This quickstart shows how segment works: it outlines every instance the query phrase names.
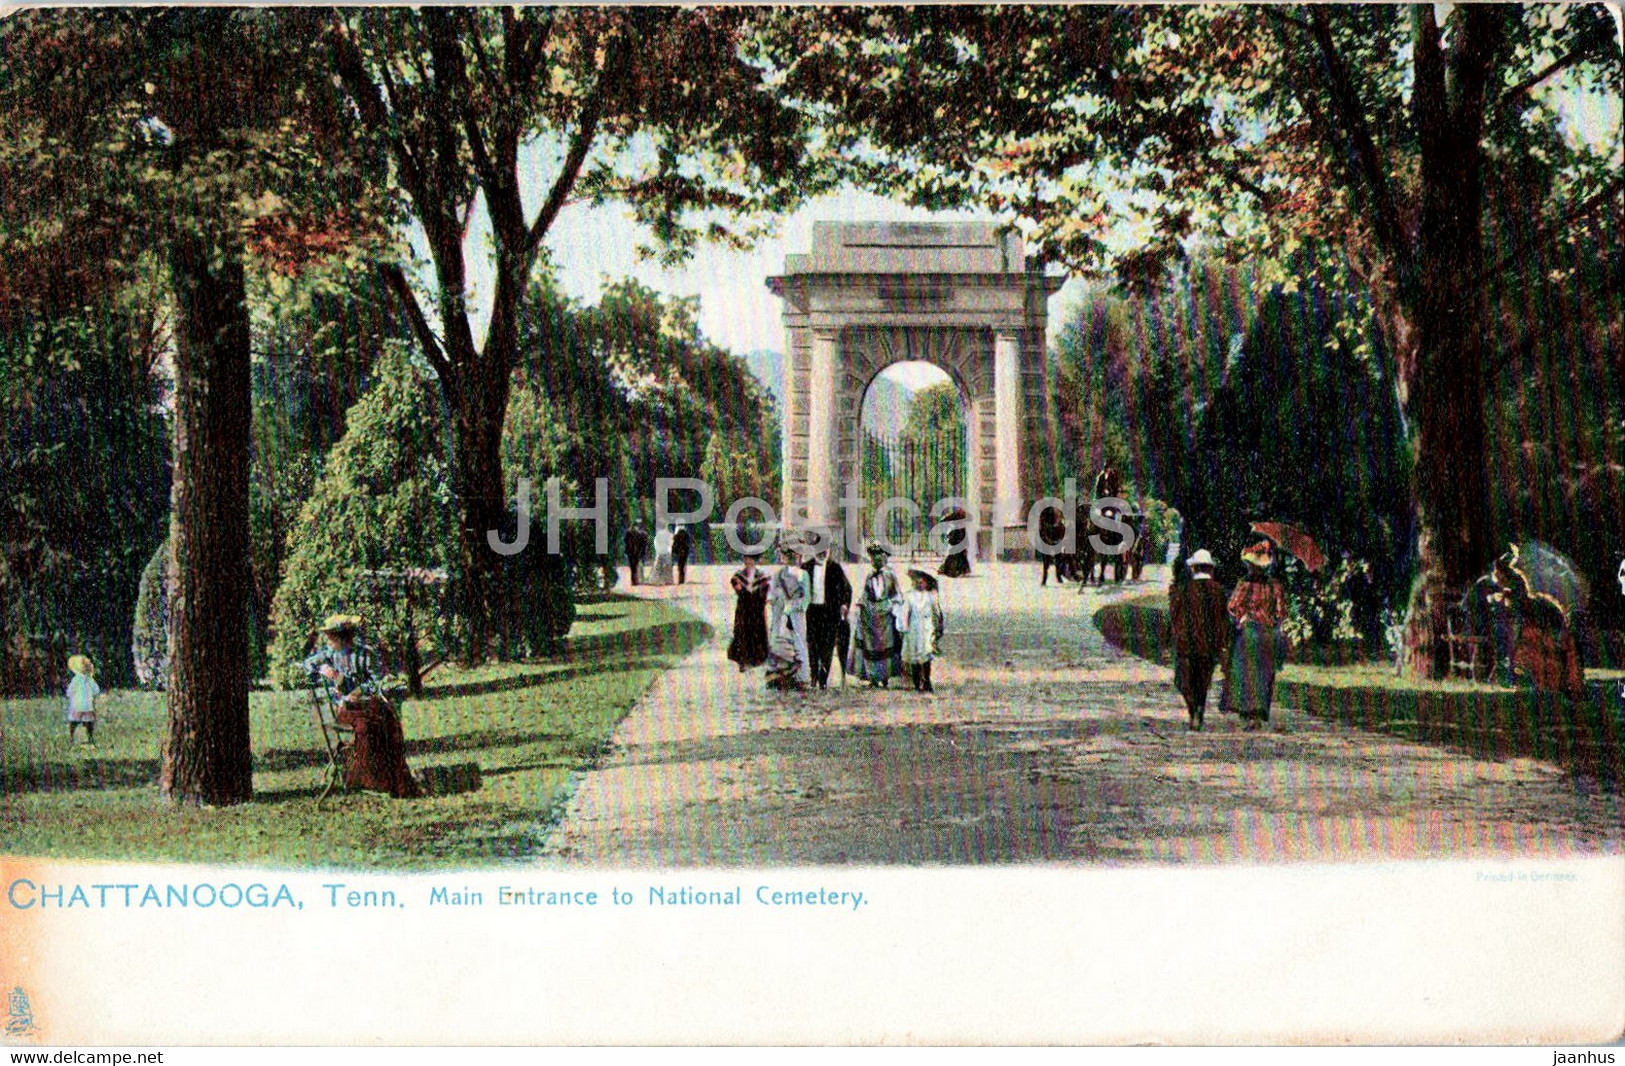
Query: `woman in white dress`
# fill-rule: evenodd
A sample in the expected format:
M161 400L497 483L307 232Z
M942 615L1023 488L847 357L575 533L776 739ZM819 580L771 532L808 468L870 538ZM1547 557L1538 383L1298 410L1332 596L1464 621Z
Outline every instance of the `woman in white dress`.
M783 688L804 688L811 682L810 661L807 643L806 612L811 592L806 572L800 567L797 552L791 544L781 544L781 556L784 564L774 577L769 587L768 602L771 614L768 631L769 654L766 665L768 687Z
M672 583L674 570L673 557L673 547L675 536L675 526L671 526L656 533L653 542L655 557L650 584L668 585Z

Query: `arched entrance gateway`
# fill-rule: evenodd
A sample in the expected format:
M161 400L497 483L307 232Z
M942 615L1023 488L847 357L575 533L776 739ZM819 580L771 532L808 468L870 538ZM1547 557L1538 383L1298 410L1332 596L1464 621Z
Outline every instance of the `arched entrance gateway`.
M992 223L815 223L811 253L788 255L784 275L767 279L771 290L785 301L786 354L782 502L786 514L824 525L838 524L843 487L860 480L862 455L861 406L867 384L887 366L901 361L924 360L946 371L960 387L966 413L968 461L962 494L974 503L978 524L978 557L991 558L996 499L1003 504L1002 556L1009 558L1031 557L1023 519L1039 487L1034 474L1049 450L1045 345L1048 299L1065 279L1046 275L1026 259L1019 235L999 233Z

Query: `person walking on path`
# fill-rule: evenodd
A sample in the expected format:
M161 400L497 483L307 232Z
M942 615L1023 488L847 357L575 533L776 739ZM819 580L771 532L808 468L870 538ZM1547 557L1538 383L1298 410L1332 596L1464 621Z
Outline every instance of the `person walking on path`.
M1135 532L1135 539L1127 554L1131 581L1138 583L1141 579L1147 551L1147 524L1146 515L1140 514L1132 522Z
M852 588L841 564L831 558L830 549L826 547L804 564L809 580L809 600L807 612L807 628L812 684L821 689L826 688L839 634L852 602Z
M1225 592L1214 578L1215 563L1210 553L1202 548L1187 560L1188 580L1175 583L1170 592L1170 629L1175 658L1175 686L1187 704L1189 730L1199 731L1203 728L1206 701L1215 669L1229 642L1232 629Z
M890 679L902 674L901 647L892 609L901 602L901 592L895 575L889 566L889 550L876 543L868 548L873 568L864 581L857 604L853 646L848 661L848 673L878 688L888 688Z
M931 674L931 665L945 628L945 619L938 596L936 580L923 570L910 570L908 574L914 586L895 609L902 638L901 658L917 691L929 693L934 691Z
M686 571L693 545L692 537L686 526L675 528L672 541L672 558L676 568L677 580L678 584L686 583Z
M747 555L741 568L731 576L730 585L736 595L732 637L726 657L737 664L741 672L764 663L768 655L766 608L770 579L757 565L755 556Z
M1041 513L1039 521L1039 537L1043 547L1055 549L1056 555L1042 550L1038 552L1041 565L1041 587L1046 586L1050 570L1053 565L1058 585L1064 585L1067 574L1067 555L1059 552L1065 539L1067 529L1065 521L1058 509L1051 507Z
M66 688L66 719L69 731L69 744L74 743L77 727L81 724L85 726L88 746L95 746L94 733L96 721L95 701L102 691L94 678L94 664L86 655L73 655L67 662L73 675Z
M641 568L649 548L649 536L641 526L635 523L625 533L624 546L629 567L630 585L635 586L640 585Z
M939 575L956 578L968 576L971 571L969 556L969 538L966 523L970 516L961 508L955 507L942 516L944 521L957 524L945 536L946 557L938 570Z
M652 579L652 584L669 585L673 580L673 560L672 555L675 537L675 525L656 532L653 541L653 546L655 555Z
M768 597L771 614L769 625L769 653L767 661L767 680L770 688L806 688L811 679L806 627L806 613L809 591L805 573L798 564L798 550L795 544L781 541L780 551L783 565L770 582Z
M1261 541L1243 551L1241 556L1248 570L1238 583L1228 602L1228 612L1237 626L1221 697L1221 710L1239 714L1247 730L1259 730L1268 721L1277 666L1279 627L1286 615L1285 591L1280 582L1269 575L1273 554L1269 541Z

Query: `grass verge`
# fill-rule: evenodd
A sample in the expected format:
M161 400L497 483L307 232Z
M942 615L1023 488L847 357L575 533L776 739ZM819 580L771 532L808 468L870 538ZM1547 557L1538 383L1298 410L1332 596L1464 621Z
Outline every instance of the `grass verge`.
M304 692L256 692L250 697L255 797L249 804L205 811L164 805L155 786L167 713L162 693L113 691L98 706L97 747L68 746L61 699L0 700L0 852L73 859L406 869L487 865L533 858L560 813L571 773L591 766L603 755L615 727L655 678L705 639L709 627L674 607L659 602L610 597L582 606L565 654L548 660L436 671L422 700L408 700L400 709L412 767L476 762L484 784L478 792L402 801L371 793L334 795L318 810L326 756Z
M1587 671L1587 694L1581 699L1459 680L1420 682L1396 676L1390 663L1319 665L1287 663L1277 675L1276 699L1281 705L1368 730L1457 747L1481 758L1529 756L1548 760L1618 786L1625 774L1624 733L1617 701L1617 671ZM1110 642L1142 658L1171 666L1173 653L1166 640L1167 598L1159 593L1110 604L1096 612L1093 621Z

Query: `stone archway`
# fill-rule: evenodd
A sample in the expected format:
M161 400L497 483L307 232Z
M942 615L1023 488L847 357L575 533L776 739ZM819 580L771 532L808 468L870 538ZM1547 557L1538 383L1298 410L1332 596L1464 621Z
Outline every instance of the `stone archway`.
M998 233L991 223L816 223L811 254L787 256L786 273L767 282L785 302L786 352L782 503L787 514L825 525L838 521L842 487L859 479L861 456L860 411L867 382L891 363L920 359L946 370L959 386L967 423L968 492L979 522L978 556L991 557L996 500L1004 504L1003 554L1009 558L1030 555L1022 519L1035 493L1034 467L1047 452L1046 301L1064 279L1045 275L1025 259L1019 236Z

